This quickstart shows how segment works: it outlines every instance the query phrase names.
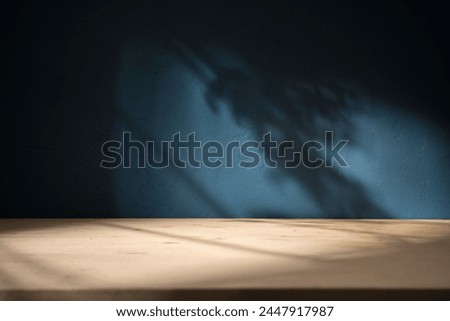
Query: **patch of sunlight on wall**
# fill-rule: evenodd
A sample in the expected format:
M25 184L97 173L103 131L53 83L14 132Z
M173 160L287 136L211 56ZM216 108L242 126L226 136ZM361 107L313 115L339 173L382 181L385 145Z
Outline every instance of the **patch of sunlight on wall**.
M370 101L360 100L352 103L364 107L348 111L354 126L356 140L352 146L344 148L343 155L351 167L338 170L342 175L353 178L367 187L371 199L396 218L450 217L448 195L450 195L448 171L448 147L431 125L416 117ZM255 217L271 213L285 217L326 217L331 213L323 213L320 204L316 204L303 187L284 173L280 175L279 170L267 168L262 163L255 169L234 168L166 169L115 169L113 174L118 211L124 216L143 217ZM174 133L181 132L183 137L194 131L200 141L215 140L224 143L237 139L243 140L257 138L247 123L237 123L232 113L232 108L225 102L220 102L218 111L213 111L205 99L206 84L200 77L178 60L177 56L161 47L135 43L125 48L122 57L122 68L116 97L121 113L117 120L112 138L120 140L122 131L130 131L134 140L169 140Z

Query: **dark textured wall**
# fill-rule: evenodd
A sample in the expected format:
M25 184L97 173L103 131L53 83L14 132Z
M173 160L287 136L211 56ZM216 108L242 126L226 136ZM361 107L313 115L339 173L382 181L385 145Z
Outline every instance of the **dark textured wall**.
M327 5L303 1L263 3L253 2L209 2L131 1L43 2L21 1L4 12L1 56L2 84L2 173L1 217L319 217L450 218L450 185L447 108L449 104L448 50L445 46L448 27L443 8L427 7L411 2L389 1L372 4L330 1ZM256 139L269 130L280 140L290 140L300 143L310 139L322 140L325 130L333 130L336 138L351 141L343 150L348 168L289 169L260 166L256 168L180 169L172 166L166 169L102 169L101 145L107 140L120 139L123 131L130 131L134 139L161 142L179 131L185 136L193 130L202 141L215 140L225 143L234 140Z

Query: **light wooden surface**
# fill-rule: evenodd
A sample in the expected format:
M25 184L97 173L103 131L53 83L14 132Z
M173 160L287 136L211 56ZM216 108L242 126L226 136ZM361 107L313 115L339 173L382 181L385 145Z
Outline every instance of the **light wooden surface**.
M50 219L46 220L0 220L0 299L119 299L123 300L158 299L339 299L425 298L450 299L450 220L350 220L220 219Z

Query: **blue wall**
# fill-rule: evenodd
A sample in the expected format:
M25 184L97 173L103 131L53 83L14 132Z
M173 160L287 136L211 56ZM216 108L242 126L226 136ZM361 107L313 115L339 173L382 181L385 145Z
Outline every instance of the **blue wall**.
M336 1L174 1L44 1L22 0L2 11L2 38L0 54L2 94L2 182L0 194L0 217L273 217L450 218L449 130L450 76L447 11L437 5L416 4L397 0L369 2L349 1L344 5ZM269 130L277 141L292 140L299 145L309 140L324 141L324 131L333 131L336 140L350 140L341 152L349 167L306 169L269 168L261 164L256 168L220 168L115 169L100 168L102 144L109 140L121 140L123 130L130 132L134 140L167 140L180 131L183 137L194 131L200 141L258 140Z
M281 140L292 140L300 145L307 139L323 140L324 130L334 130L335 139L350 139L342 154L350 166L312 169L301 167L295 169L269 168L263 164L251 169L240 168L236 157L234 168L177 168L173 166L165 169L137 168L113 170L114 193L119 211L123 216L164 217L285 217L432 218L450 218L450 178L448 170L449 151L444 132L431 122L388 101L381 101L351 84L336 83L331 80L315 83L300 76L294 79L279 79L280 94L265 90L264 79L247 63L237 55L224 49L205 48L206 55L212 60L203 59L190 49L180 44L173 44L177 51L135 40L124 47L121 57L121 66L116 97L121 113L115 124L111 137L120 141L123 131L130 131L135 140L169 140L173 134L180 131L183 137L194 131L200 141L215 140L225 144L233 140L260 140L262 133L270 131ZM221 83L220 93L211 93L216 83ZM221 75L225 69L233 73L235 77Z

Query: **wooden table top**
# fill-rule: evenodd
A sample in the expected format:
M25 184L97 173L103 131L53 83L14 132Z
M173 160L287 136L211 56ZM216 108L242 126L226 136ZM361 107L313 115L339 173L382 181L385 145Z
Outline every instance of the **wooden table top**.
M124 300L209 299L328 300L351 299L450 299L450 220L339 220L269 219L4 219L0 221L0 299L7 300L25 299L50 300Z

